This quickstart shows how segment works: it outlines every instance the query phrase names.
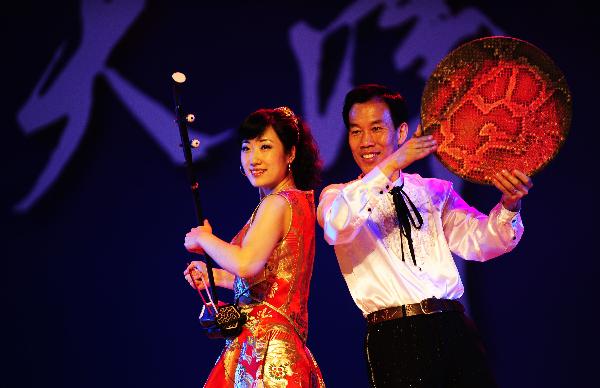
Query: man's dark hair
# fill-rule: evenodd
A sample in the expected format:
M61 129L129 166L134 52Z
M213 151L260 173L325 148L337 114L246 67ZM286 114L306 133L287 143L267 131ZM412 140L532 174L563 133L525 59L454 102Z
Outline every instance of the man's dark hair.
M346 128L349 129L349 114L350 110L354 104L367 102L371 100L380 100L387 104L392 118L393 123L396 128L408 120L408 113L406 101L400 94L382 85L376 84L362 84L349 91L345 98L343 109L343 118Z

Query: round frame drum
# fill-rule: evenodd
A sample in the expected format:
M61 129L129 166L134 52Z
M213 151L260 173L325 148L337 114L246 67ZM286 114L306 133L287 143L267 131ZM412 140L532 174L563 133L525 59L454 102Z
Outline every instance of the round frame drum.
M563 74L546 54L536 47L524 41L507 37L489 37L468 42L454 50L440 62L426 84L421 103L421 120L424 134L432 134L439 144L436 156L448 169L464 179L477 183L492 184L489 178L502 169L510 170L517 169L530 176L540 171L558 152L567 137L571 121L572 109L572 97Z

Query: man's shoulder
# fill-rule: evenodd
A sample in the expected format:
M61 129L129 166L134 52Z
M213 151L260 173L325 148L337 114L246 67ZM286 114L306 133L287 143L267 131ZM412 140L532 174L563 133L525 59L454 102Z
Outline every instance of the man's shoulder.
M452 186L452 182L445 180L437 178L432 178L422 177L421 175L417 174L404 173L403 176L406 184L408 184L421 187L425 189L429 192L445 192L449 190Z
M350 183L351 182L347 182L345 183L334 183L330 184L327 186L322 190L323 192L331 190L340 190L342 189Z
M324 193L328 191L340 191L350 184L357 181L359 179L356 179L351 181L343 183L334 183L330 184L324 188L323 187L322 193Z

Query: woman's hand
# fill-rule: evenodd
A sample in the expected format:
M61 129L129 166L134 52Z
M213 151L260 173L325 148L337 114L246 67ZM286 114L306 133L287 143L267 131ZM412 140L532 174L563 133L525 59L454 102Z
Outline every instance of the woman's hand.
M209 223L208 220L204 220L204 224L200 226L191 229L186 235L184 245L186 249L190 252L199 254L203 254L205 253L201 243L203 235L212 235L212 228Z
M183 273L184 277L191 287L200 291L205 289L204 284L208 285L208 280L206 264L201 261L193 261L188 265ZM201 280L204 279L204 282Z
M518 170L513 170L511 173L506 170L501 170L503 171L490 178L493 183L502 193L501 203L505 209L516 212L520 210L522 198L527 195L533 184L530 178L522 172Z
M184 277L191 287L200 291L205 289L205 284L210 287L208 277L207 268L205 263L201 261L193 261L188 265L183 273ZM213 273L215 284L216 286L231 289L233 288L234 275L222 269L217 268L213 268ZM204 283L202 280L203 277Z

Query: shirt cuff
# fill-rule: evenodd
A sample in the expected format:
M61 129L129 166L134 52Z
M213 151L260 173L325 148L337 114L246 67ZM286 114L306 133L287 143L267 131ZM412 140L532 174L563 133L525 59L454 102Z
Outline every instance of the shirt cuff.
M507 209L500 203L496 206L500 207L498 215L498 219L501 223L505 223L512 222L517 219L518 215L520 214L520 210L518 211L511 211Z
M361 179L364 185L369 189L375 194L383 194L389 192L393 187L393 182L377 167L376 167Z

